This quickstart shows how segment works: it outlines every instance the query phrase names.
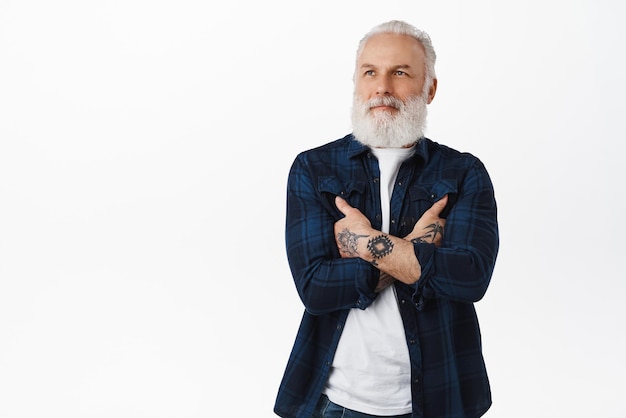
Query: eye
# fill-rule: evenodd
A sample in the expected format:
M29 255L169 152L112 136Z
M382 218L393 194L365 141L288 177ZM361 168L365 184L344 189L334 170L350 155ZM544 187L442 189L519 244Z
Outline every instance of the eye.
M364 72L364 75L369 76L374 76L375 74L374 70L368 70Z
M396 70L395 73L398 76L407 76L407 73L403 72L405 71L400 70Z

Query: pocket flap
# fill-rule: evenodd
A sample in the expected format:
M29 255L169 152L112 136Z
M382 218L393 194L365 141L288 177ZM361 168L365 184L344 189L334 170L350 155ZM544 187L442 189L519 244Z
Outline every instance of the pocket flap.
M443 179L434 183L422 184L417 185L411 188L410 191L411 200L427 200L433 203L441 198L448 193L449 199L458 193L457 182L455 179Z
M340 196L344 198L348 196L353 192L362 193L365 189L365 182L355 181L343 182L336 177L332 176L319 177L319 189L321 193L329 193Z

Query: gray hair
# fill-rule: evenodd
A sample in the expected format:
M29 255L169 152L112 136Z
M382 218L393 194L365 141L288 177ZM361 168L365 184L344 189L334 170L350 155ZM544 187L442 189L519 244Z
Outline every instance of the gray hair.
M414 38L423 46L425 53L425 79L424 90L427 91L436 77L435 68L436 54L430 36L425 32L403 21L393 20L378 25L373 28L363 37L359 43L356 55L357 61L367 41L374 35L384 33L391 33L401 35L406 35Z

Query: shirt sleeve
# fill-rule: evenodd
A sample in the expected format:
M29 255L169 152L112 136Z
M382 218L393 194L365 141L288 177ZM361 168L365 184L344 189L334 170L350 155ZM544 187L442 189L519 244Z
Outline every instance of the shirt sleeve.
M458 196L447 217L441 246L437 248L431 244L420 243L415 245L415 252L422 269L422 274L417 283L414 299L419 309L429 298L445 298L462 302L476 302L483 297L491 280L499 245L499 239L497 219L497 209L492 182L484 166L479 160L475 160L468 170L458 191Z
M317 178L306 165L306 158L300 154L294 162L289 173L287 191L286 230L285 228L287 256L294 281L300 297L309 313L317 315L338 310L357 307L363 309L370 305L376 297L375 289L380 273L375 267L358 258L341 258L334 237L334 223L342 216L335 206L333 193L319 191Z

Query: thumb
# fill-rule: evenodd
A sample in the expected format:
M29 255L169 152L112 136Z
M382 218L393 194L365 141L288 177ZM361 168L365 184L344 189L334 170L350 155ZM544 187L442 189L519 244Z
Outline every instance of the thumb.
M338 196L335 197L335 202L336 206L341 213L345 215L348 210L352 208L347 202L346 200Z
M445 207L448 201L448 196L447 194L439 200L434 203L428 211L432 211L434 215L439 216Z

